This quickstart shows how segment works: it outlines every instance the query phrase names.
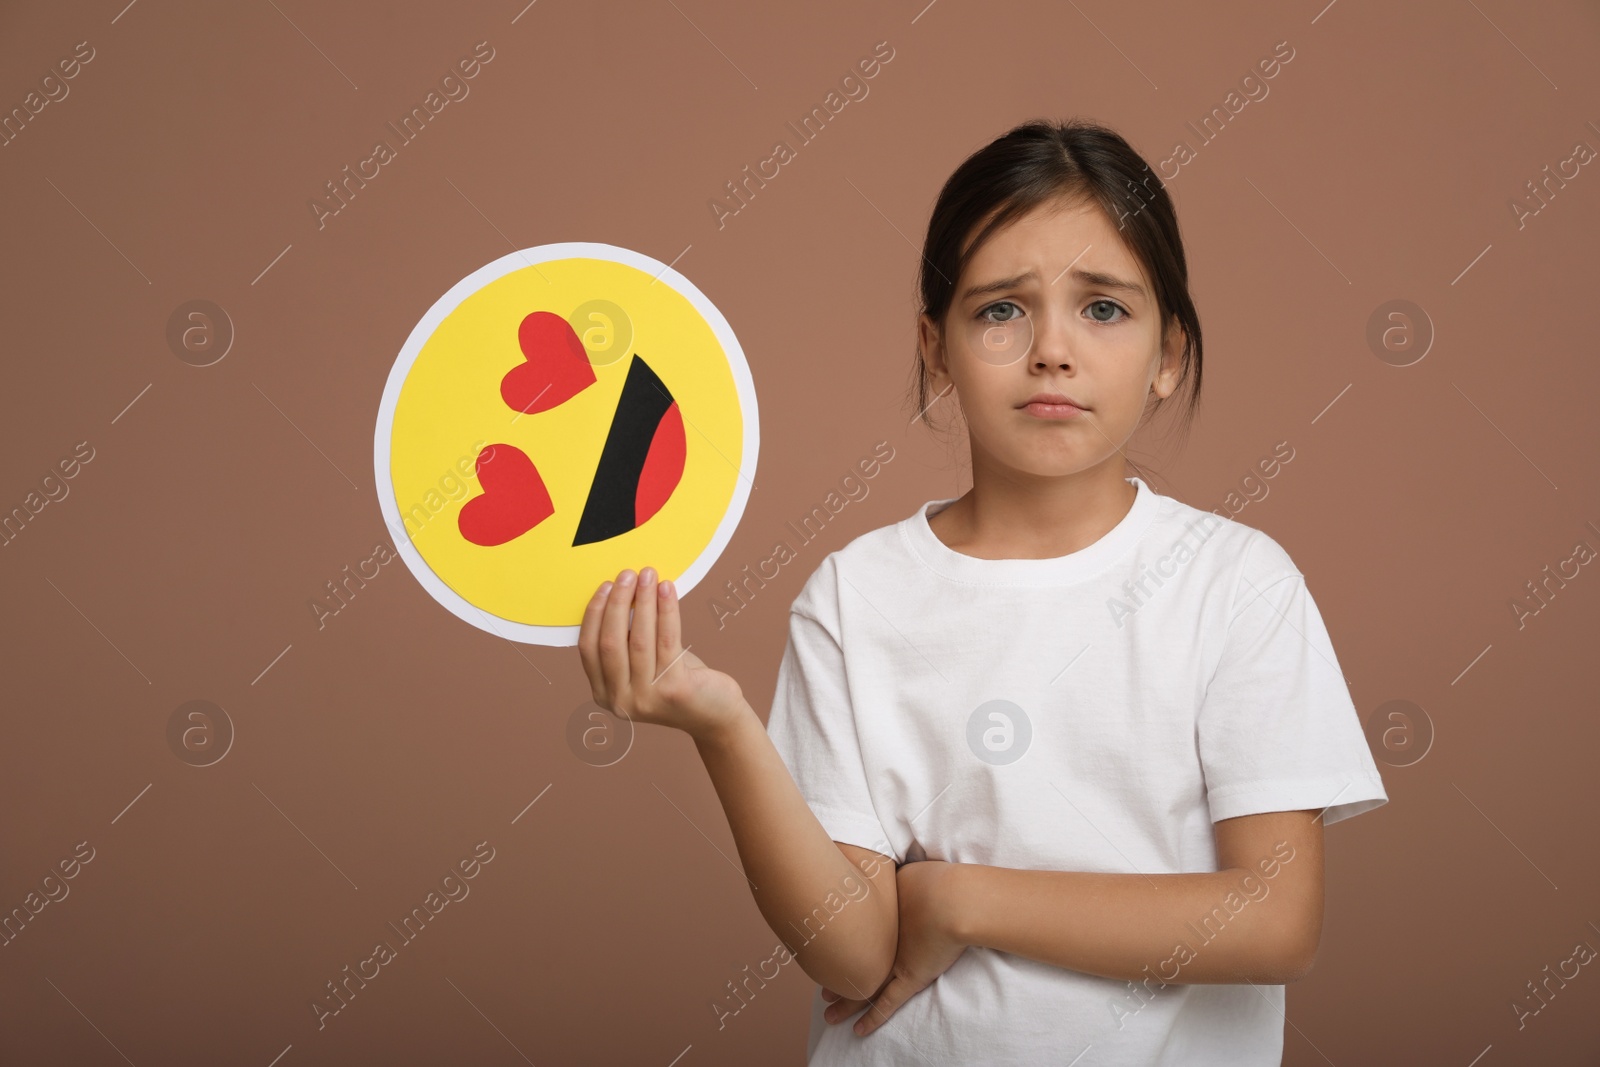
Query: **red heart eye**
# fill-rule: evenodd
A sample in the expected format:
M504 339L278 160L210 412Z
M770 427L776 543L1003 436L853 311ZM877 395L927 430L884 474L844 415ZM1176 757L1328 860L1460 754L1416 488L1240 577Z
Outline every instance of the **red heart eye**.
M525 414L538 413L558 406L595 383L596 377L586 349L567 320L552 312L536 311L526 316L518 328L518 339L525 361L513 367L501 380L501 395L507 406Z
M459 514L458 526L463 537L474 544L487 547L503 544L532 529L554 513L553 503L541 475L527 455L513 446L501 443L486 446L476 458L476 470L483 494L468 501Z

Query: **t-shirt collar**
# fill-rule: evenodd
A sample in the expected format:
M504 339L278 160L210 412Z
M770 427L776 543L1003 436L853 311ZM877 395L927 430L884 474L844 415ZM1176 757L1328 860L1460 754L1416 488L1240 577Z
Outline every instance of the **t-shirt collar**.
M1067 555L1041 559L983 559L958 552L943 543L931 528L928 518L955 501L958 497L929 501L899 524L903 539L913 555L935 573L955 581L984 585L1062 585L1084 580L1100 572L1131 549L1148 530L1159 509L1159 495L1137 476L1124 479L1135 486L1136 496L1128 513L1110 530L1094 543Z

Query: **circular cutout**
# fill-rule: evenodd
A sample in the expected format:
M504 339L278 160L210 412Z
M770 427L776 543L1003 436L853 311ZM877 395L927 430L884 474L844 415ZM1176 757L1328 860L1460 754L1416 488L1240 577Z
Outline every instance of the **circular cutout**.
M740 521L753 481L760 442L754 385L741 348L725 318L699 289L667 265L627 249L596 243L561 243L520 250L484 266L453 286L415 325L389 375L376 421L375 464L379 505L402 559L431 596L458 617L490 633L527 643L574 646L585 607L601 581L650 565L686 594L713 566Z

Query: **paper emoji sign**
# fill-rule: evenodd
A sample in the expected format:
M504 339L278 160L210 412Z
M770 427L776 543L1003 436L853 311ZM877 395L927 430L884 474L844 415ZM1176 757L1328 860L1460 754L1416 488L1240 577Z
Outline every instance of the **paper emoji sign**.
M436 302L411 331L388 377L375 430L375 469L380 508L400 556L430 595L462 620L511 640L574 646L585 606L599 584L627 568L653 567L685 594L711 569L742 516L757 463L759 432L754 386L741 348L724 316L692 283L665 264L628 249L597 243L559 243L513 252L471 273Z

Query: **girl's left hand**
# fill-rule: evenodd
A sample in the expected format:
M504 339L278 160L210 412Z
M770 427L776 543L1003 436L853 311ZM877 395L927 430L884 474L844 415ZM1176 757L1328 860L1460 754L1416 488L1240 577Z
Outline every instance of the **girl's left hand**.
M964 952L966 945L955 938L950 931L949 910L946 895L953 864L935 859L906 863L896 870L896 888L899 918L897 955L888 978L869 1000L850 1000L829 989L822 990L823 999L832 1002L823 1015L828 1024L837 1023L871 1004L872 1009L855 1024L854 1032L862 1037L878 1028L903 1004L945 972Z

